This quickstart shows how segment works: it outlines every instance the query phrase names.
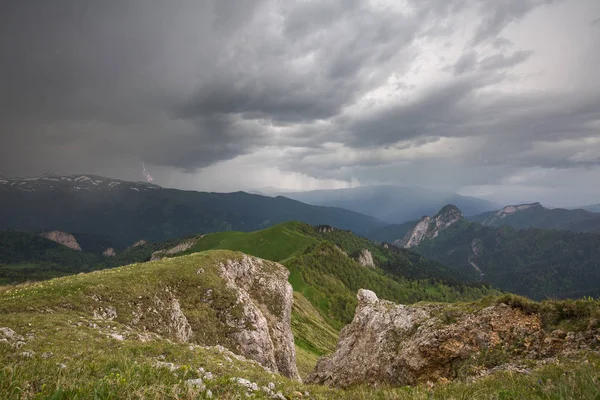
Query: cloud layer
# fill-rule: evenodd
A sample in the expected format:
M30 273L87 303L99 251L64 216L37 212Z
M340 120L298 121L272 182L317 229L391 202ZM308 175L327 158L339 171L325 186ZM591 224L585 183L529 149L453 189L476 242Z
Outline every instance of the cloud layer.
M596 69L600 59L600 3L593 0L554 1L544 0L412 0L278 1L106 0L101 2L32 0L0 3L0 73L3 80L0 101L0 174L30 175L49 170L60 172L91 172L132 179L139 178L139 164L144 161L162 184L196 189L231 190L265 186L306 189L389 183L441 187L513 201L552 198L556 203L600 201L600 190L582 186L581 176L600 181L600 87ZM559 199L566 186L571 194Z

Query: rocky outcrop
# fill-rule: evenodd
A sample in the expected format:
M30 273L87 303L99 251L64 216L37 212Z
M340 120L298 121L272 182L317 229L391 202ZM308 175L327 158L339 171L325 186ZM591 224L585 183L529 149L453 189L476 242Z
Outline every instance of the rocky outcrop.
M221 277L225 279L229 288L237 292L238 301L243 307L243 313L241 317L232 319L227 323L232 327L243 328L233 335L240 346L241 353L246 357L257 361L262 365L287 377L299 379L299 374L297 369L293 334L291 330L291 313L293 301L293 290L287 279L290 271L278 264L257 258L244 255L240 260L230 260L225 264L221 265L220 272ZM247 329L248 325L254 329Z
M157 261L162 259L168 256L175 255L183 252L189 249L197 243L197 239L191 239L180 243L172 248L165 250L159 250L155 252L151 255L151 261Z
M142 246L147 244L146 240L142 240L144 239L140 240L133 244L131 247L135 248L136 247Z
M106 257L115 257L117 255L116 251L112 248L108 248L101 254Z
M65 246L74 250L80 251L82 250L79 244L73 235L65 232L59 231L50 231L48 232L44 232L40 235L47 239L55 242Z
M505 207L501 210L495 212L491 214L482 221L482 225L489 226L493 226L496 222L520 211L526 210L532 208L538 208L543 209L543 206L538 202L534 203L517 205L510 205Z
M337 230L333 227L328 225L318 225L314 228L320 233L331 233Z
M432 239L438 236L441 232L459 221L463 218L462 212L455 205L445 205L434 217L424 216L403 238L396 241L393 244L400 247L407 248L416 247L425 239Z
M362 383L400 385L410 385L427 382L445 381L455 378L459 369L465 375L482 376L494 368L500 369L504 366L514 366L525 360L543 360L580 349L596 347L600 341L600 332L596 326L585 332L543 331L541 314L525 311L520 307L502 303L472 308L438 304L427 304L410 306L398 305L377 298L376 294L367 290L358 291L359 302L353 322L342 330L335 353L321 359L307 381L341 387ZM503 365L489 365L494 353Z
M375 265L372 254L371 253L368 249L362 249L358 254L356 258L356 261L363 266L373 268L375 267Z
M238 253L238 256L220 260L196 269L194 275L203 288L199 291L200 286L193 286L192 292L187 289L185 294L181 293L177 283L129 300L127 306L113 307L111 299L94 296L94 316L99 319L116 320L142 331L152 332L171 339L192 344L209 345L221 344L233 352L258 363L265 368L291 378L300 379L297 369L293 334L291 330L291 313L293 302L293 290L288 281L289 270L279 264ZM203 259L201 255L191 255L162 262L175 265L181 260L183 264L192 263L195 258ZM205 340L208 331L210 338Z

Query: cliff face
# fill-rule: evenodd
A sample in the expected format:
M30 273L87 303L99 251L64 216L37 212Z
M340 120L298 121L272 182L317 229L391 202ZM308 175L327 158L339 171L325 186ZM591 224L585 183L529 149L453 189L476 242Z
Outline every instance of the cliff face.
M481 225L492 226L499 220L503 219L520 211L532 208L539 208L543 209L540 203L534 203L530 204L512 205L507 206L500 210L490 215L483 221Z
M356 261L360 264L366 267L374 268L375 264L371 252L367 249L362 249L357 256Z
M359 304L353 321L342 330L335 353L321 359L307 381L341 387L362 383L400 385L411 385L423 382L445 381L456 377L459 370L463 375L480 376L489 373L492 368L501 369L517 368L525 360L542 360L580 349L593 348L599 343L600 333L595 325L584 332L544 331L540 314L523 310L503 303L471 309L439 304L405 306L378 299L374 292L361 289L358 293ZM489 360L494 355L503 362L498 365L490 365Z
M295 379L300 379L297 369L293 334L291 330L291 312L293 304L293 292L288 280L289 271L280 264L239 253L225 252L210 252L202 254L178 257L123 268L139 268L141 273L150 268L158 270L149 279L151 284L143 289L135 289L136 282L123 287L120 282L107 283L101 293L93 291L89 297L90 305L86 307L96 319L118 322L128 329L114 334L128 339L132 331L142 335L153 334L175 341L201 345L220 345L243 357L255 361L268 370ZM117 275L121 273L120 269L105 271ZM181 277L171 279L173 274Z
M244 256L238 260L229 260L220 266L220 276L226 280L228 287L237 293L238 303L243 304L243 312L240 318L228 320L229 325L240 329L234 336L240 346L243 355L258 362L263 365L288 377L299 379L299 375L296 364L294 340L291 328L291 314L293 302L293 290L288 281L289 271L284 267L278 264L264 261L256 257ZM248 325L255 329L247 329Z
M424 239L431 239L437 237L439 233L462 219L463 215L459 209L452 205L448 205L443 208L433 217L425 216L418 222L412 230L407 233L405 237L394 242L394 244L400 247L409 248L418 246Z
M169 249L165 250L159 250L151 254L151 261L155 261L160 260L169 256L175 255L183 252L189 249L197 243L197 239L191 239L182 242L175 246Z
M65 232L59 231L52 231L48 232L45 232L40 235L45 238L65 246L74 250L82 251L82 250L79 244L73 235Z

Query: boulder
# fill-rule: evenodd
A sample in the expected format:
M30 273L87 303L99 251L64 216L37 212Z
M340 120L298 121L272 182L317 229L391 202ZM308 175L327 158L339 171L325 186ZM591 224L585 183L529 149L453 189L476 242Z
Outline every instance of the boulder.
M365 383L399 386L431 382L447 382L457 377L459 370L463 376L484 376L491 371L517 369L526 360L544 360L584 348L594 348L598 343L569 342L569 338L578 338L577 334L561 331L550 334L544 331L540 314L524 311L521 307L499 303L486 306L476 303L472 305L420 304L411 306L399 305L378 298L374 292L360 289L358 293L358 304L353 321L342 330L336 350L333 354L320 359L315 369L307 378L307 382L342 387ZM588 335L591 341L597 341L596 330ZM489 361L497 359L497 365Z

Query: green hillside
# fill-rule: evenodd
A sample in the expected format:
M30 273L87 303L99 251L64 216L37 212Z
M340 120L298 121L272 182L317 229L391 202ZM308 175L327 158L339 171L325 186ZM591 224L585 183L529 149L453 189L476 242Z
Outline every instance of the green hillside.
M235 250L273 261L281 261L300 254L309 246L319 241L313 236L313 229L308 225L297 222L287 222L263 230L251 232L221 232L209 234L201 238L186 254L213 249L224 249Z
M272 398L263 388L271 388L287 399L464 399L596 399L600 393L597 385L600 358L592 353L575 356L523 374L506 371L472 381L461 380L409 387L373 387L360 385L346 390L306 384L268 372L255 363L238 359L222 348L208 345L218 343L227 346L226 325L216 310L234 307L236 303L215 273L220 263L240 254L226 251L212 251L188 256L54 279L49 281L0 288L0 335L8 340L0 340L0 399L196 399L200 398L233 399L250 397L258 399ZM131 326L131 313L134 302L146 304L155 296L164 295L166 287L173 290L196 333L190 344L149 333L152 319L142 320ZM303 337L305 341L296 340L299 365L305 357L330 351L336 335L303 298L296 293L292 324L295 334ZM587 301L539 304L512 297L505 297L456 306L466 309L486 307L494 302L515 302L532 311L546 310L554 327L564 323L586 326L598 316L596 302ZM93 315L97 307L111 304L118 313L114 319L98 318ZM212 288L216 301L210 306L199 301L198 293ZM491 354L483 362L492 365L502 362L501 354ZM249 388L256 383L256 390Z
M239 251L268 260L280 262L290 270L290 282L294 288L296 301L293 310L293 326L298 354L298 365L301 372L308 373L314 366L318 358L333 351L339 330L353 318L356 305L356 291L361 288L372 289L383 298L400 303L414 303L420 301L443 301L472 300L499 292L487 286L461 283L460 275L438 263L430 261L413 252L380 245L346 231L326 226L313 227L300 222L287 222L255 232L221 232L195 237L196 244L186 251L172 256L176 258L209 250L228 250ZM32 280L116 267L126 263L147 261L154 250L172 247L182 240L127 249L114 258L107 258L90 253L72 250L33 234L8 232L3 243L2 259L11 263L0 267L0 272L14 280L17 273ZM372 268L361 265L355 260L358 253L365 249L371 252L375 264ZM28 273L22 272L29 267Z

